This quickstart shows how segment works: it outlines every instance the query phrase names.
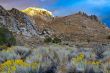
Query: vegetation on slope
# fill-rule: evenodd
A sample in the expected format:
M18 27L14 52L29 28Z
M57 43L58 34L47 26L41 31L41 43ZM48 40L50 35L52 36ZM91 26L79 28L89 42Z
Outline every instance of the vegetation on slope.
M1 27L0 28L0 46L9 46L10 48L11 45L15 45L16 44L16 40L13 35L12 32L10 32L7 28Z
M61 43L61 39L57 37L52 38L50 37L46 37L44 40L45 43L57 43L55 44Z

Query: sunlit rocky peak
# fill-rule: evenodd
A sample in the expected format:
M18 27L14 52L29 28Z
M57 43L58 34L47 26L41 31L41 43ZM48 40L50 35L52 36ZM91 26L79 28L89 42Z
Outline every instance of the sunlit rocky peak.
M52 12L51 12L47 10L42 8L30 7L21 11L29 15L33 16L38 15L49 16L53 17L53 16Z

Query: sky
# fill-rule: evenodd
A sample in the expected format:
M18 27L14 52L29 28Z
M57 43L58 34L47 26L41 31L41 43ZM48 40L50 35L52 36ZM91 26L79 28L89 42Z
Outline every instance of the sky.
M56 16L64 16L73 14L80 11L87 13L89 15L93 14L97 15L102 22L106 25L110 27L110 0L0 0L0 5L1 5L5 8L7 9L16 8L20 10L30 7L37 7L44 8L52 12L54 12L52 13Z

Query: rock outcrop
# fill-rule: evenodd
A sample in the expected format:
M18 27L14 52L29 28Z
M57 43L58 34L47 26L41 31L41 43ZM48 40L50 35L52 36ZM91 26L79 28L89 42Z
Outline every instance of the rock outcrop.
M21 44L33 44L34 41L34 44L38 43L42 43L38 41L43 39L41 38L44 38L44 36L49 35L50 35L51 31L51 30L45 28L46 25L52 21L53 17L52 13L44 9L36 8L28 8L25 10L23 10L21 11L14 8L10 9L12 10L8 10L4 9L1 5L0 8L0 26L6 27L7 28L11 31L12 31L17 40L17 42L19 42ZM31 14L33 15L30 15Z
M24 13L14 8L10 10L5 10L1 5L0 8L0 25L8 28L10 31L15 32L18 34L21 34L25 36L31 36L29 37L36 35L37 35L37 30L34 26L32 21L31 20L29 16L28 16Z
M25 13L29 16L30 16L30 17L34 23L36 27L37 29L38 27L38 31L42 34L42 32L45 32L43 31L48 29L43 29L53 20L54 16L50 11L40 8L31 7L23 10L21 11Z
M45 9L37 8L33 7L29 7L31 8L28 8L24 10L21 11L29 15L30 16L34 17L38 17L44 20L48 21L48 19L52 19L50 18L54 17L52 13L49 11Z

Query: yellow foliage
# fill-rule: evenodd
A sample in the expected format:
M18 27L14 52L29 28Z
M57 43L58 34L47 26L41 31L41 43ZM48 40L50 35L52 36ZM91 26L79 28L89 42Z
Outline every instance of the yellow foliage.
M79 62L83 60L84 59L84 55L85 54L81 53L79 55L74 58L72 58L72 61Z
M86 61L84 59L84 55L85 54L81 53L79 55L73 58L72 59L73 64L76 64L82 61L85 61L84 63L87 64L98 65L102 63L99 61Z
M85 63L89 64L98 65L102 63L99 61L88 61Z
M7 73L14 73L16 70L18 65L19 66L27 68L30 67L34 68L34 69L40 65L40 63L39 62L35 63L30 64L32 63L27 63L22 60L9 60L4 63L0 64L0 73L3 72L7 71Z

